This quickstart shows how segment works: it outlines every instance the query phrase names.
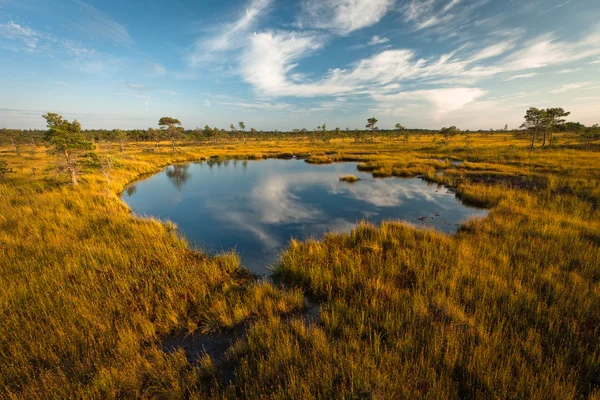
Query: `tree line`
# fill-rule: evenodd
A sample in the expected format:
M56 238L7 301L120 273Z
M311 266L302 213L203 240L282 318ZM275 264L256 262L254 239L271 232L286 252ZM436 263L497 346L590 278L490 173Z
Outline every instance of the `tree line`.
M551 147L554 143L554 132L570 132L576 134L577 139L588 147L595 142L600 140L598 125L586 126L577 122L566 122L564 118L570 114L561 108L540 109L532 107L526 111L524 124L517 130L509 130L507 125L504 129L474 130L461 130L455 126L445 127L438 130L405 128L401 123L397 123L393 129L381 129L377 127L378 120L374 117L368 119L365 129L342 129L338 127L329 130L325 123L313 129L294 129L287 131L259 131L254 128L247 129L243 121L230 125L229 130L207 125L203 128L187 129L183 128L181 122L173 117L161 117L157 128L124 130L118 129L107 130L103 129L79 129L82 136L91 143L104 142L118 143L122 150L126 142L154 142L157 148L161 141L170 141L174 152L177 141L208 142L238 140L244 143L250 140L256 141L272 139L300 139L325 142L338 138L353 139L358 142L376 141L375 137L399 139L405 143L409 141L410 136L423 134L430 135L439 135L438 144L447 144L456 135L484 134L498 132L511 133L518 137L529 137L531 150L536 143L541 143L541 147ZM13 147L18 153L24 145L36 146L44 141L47 130L34 130L0 129L0 144Z
M380 130L377 126L378 120L374 117L368 118L365 130L342 131L339 127L329 131L325 123L310 131L306 129L296 129L286 132L273 131L269 132L259 131L252 128L247 132L245 123L241 121L226 130L206 125L203 129L185 130L180 120L172 117L162 117L158 122L158 129L150 128L146 130L82 130L81 124L76 120L70 122L57 113L48 113L41 116L46 120L47 130L20 130L0 129L0 138L5 144L9 143L19 156L22 143L31 143L35 148L41 140L56 153L62 161L58 168L67 172L73 185L77 184L78 166L82 163L77 159L84 153L94 150L96 142L106 141L119 143L121 152L124 152L124 144L130 141L154 141L156 148L162 140L170 140L172 152L176 152L177 140L187 140L210 141L216 138L237 139L245 143L248 137L257 140L271 138L300 138L327 141L332 138L354 137L355 141L368 141L366 134L370 134L370 142L376 142L376 136L387 136L400 137L407 144L412 134L435 134L440 139L435 143L446 146L457 135L464 135L467 150L470 146L470 134L483 131L462 131L455 126L445 127L436 131L408 129L398 122L393 130ZM541 143L541 147L551 147L555 144L554 134L558 132L572 132L587 148L600 139L600 125L586 126L576 122L567 122L565 118L571 114L561 108L540 109L532 107L527 110L521 129L513 132L516 137L526 137L530 140L529 151L533 150L536 143ZM91 163L102 170L108 182L111 169L115 162L109 155L101 161L95 152L91 152ZM4 178L6 174L12 172L6 161L0 160L0 178ZM504 131L509 132L506 125Z

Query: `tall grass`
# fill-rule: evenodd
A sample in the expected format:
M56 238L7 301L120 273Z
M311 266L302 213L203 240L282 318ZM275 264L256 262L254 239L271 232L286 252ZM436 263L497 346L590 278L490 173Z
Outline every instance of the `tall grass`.
M468 151L459 141L443 148L432 144L431 137L417 137L406 146L393 142L360 145L340 140L329 143L274 142L182 147L173 155L168 147L150 152L144 144L129 144L122 154L116 146L100 144L99 155L111 154L116 160L107 195L105 177L95 168L84 169L80 185L72 188L65 177L55 174L54 159L39 148L15 154L11 148L0 149L0 156L16 171L0 183L0 395L11 398L235 397L312 398L408 398L497 397L571 398L600 396L600 201L599 151L559 148L529 153L523 143L497 135L475 138ZM361 225L348 235L328 235L321 241L291 242L275 272L287 289L254 280L233 253L212 257L191 250L171 223L133 217L117 196L130 181L173 163L212 158L258 159L286 154L318 155L334 152L333 161L355 160L377 176L415 176L453 186L464 200L492 208L488 218L468 222L454 237L393 222L377 226ZM227 357L236 377L232 385L219 381L215 365L208 355L192 366L181 351L168 354L162 350L161 337L174 331L206 334L231 328L249 322L248 337L238 341ZM303 307L303 293L322 300L318 323L309 325L299 312ZM454 166L447 158L466 160L464 164Z

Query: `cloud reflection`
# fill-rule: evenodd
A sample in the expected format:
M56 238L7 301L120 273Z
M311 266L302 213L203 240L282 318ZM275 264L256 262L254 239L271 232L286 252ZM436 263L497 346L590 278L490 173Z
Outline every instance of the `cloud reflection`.
M290 176L274 176L270 177L261 183L258 187L253 190L250 200L254 209L260 216L260 221L269 224L280 224L312 221L322 216L322 212L314 207L310 207L302 203L301 199L290 191L290 187L300 184L306 186L307 181L302 173Z

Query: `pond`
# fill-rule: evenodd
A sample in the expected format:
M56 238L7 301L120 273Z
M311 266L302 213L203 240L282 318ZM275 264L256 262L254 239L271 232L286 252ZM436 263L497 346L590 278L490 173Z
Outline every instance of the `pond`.
M371 174L358 171L355 163L336 163L325 165L312 165L300 160L270 160L259 161L211 161L171 166L157 174L127 187L121 197L135 214L172 221L193 245L210 253L231 250L237 251L246 267L256 274L269 275L268 266L273 265L291 238L321 237L326 231L349 232L356 223L362 220L378 223L384 220L403 220L418 226L424 226L448 233L454 233L460 224L472 217L484 217L488 211L464 205L448 188L430 184L419 178L398 178L374 179ZM352 174L361 179L355 183L341 182L339 177Z

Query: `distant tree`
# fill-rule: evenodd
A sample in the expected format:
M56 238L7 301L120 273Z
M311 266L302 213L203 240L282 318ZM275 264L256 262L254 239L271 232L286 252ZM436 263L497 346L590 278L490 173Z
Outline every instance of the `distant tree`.
M242 140L245 144L245 133L246 127L244 122L240 121L238 124L242 137Z
M506 124L504 128L504 131L508 131L508 125Z
M321 138L324 142L328 142L328 136L327 127L325 123L322 125Z
M531 151L533 150L535 142L540 134L540 133L544 131L547 123L547 118L545 110L536 108L531 106L527 111L525 117L524 115L525 121L520 127L526 129L531 139L530 150Z
M155 145L156 149L158 149L160 140L162 135L162 131L157 129L149 128L147 132L148 136L151 140L155 141Z
M115 141L119 144L120 148L120 152L123 153L124 151L124 145L127 141L128 138L127 133L119 129L114 129L113 132L113 137Z
M371 134L372 142L375 142L375 136L374 134L378 120L374 117L367 119L368 122L366 126L367 129L368 127L371 131Z
M403 139L405 146L408 142L410 134L408 130L401 124L400 123L396 123L395 126L395 128L400 134L403 138Z
M45 135L45 139L53 148L56 153L64 157L65 167L70 176L73 185L77 185L78 166L75 158L80 152L94 149L94 145L90 142L86 140L81 132L81 124L76 119L72 122L63 119L61 115L54 113L48 113L42 116L47 122L48 129Z
M560 129L560 127L567 121L563 118L570 115L570 112L566 112L563 108L549 108L545 110L546 115L545 117L546 129L544 135L544 142L542 147L544 147L546 140L546 134L548 135L549 143L550 148L553 144L553 136L554 132Z
M594 125L583 129L578 132L578 140L582 141L585 145L589 148L594 141L600 141L600 125L596 124Z
M560 126L558 130L562 132L570 132L578 134L586 129L585 125L582 124L578 122L567 122Z
M172 151L174 154L176 145L176 140L181 134L182 129L181 126L181 122L177 119L169 117L163 117L159 120L158 125L162 131L166 133L168 138L172 141Z
M209 139L212 139L214 132L212 128L210 126L206 125L205 126L202 131L204 136Z
M453 137L459 134L460 134L460 129L459 129L455 126L452 126L448 127L443 127L440 131L443 137L446 144L448 144Z

